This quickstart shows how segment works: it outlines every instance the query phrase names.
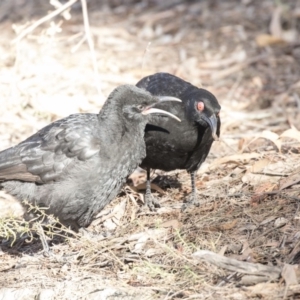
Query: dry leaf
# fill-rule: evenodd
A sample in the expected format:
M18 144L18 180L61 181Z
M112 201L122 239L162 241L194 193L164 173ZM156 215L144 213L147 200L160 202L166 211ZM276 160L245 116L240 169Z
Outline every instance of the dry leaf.
M284 264L284 266L282 270L281 275L284 279L285 281L287 286L292 285L297 285L298 283L298 281L295 269L298 266L288 264Z
M247 288L247 290L251 291L252 296L257 295L261 297L262 295L265 296L271 297L273 300L274 296L274 291L278 290L278 283L270 283L262 282L264 283L259 283L253 286Z
M245 260L249 262L254 262L253 257L253 252L249 245L248 241L245 240L243 244L243 246L242 255L241 255L244 259Z
M268 159L264 159L260 160L256 162L251 166L250 171L250 172L254 173L262 171L263 168L271 163L272 162Z
M181 224L178 220L174 219L175 220L170 220L165 222L160 225L161 227L166 228L172 227L174 229L180 229L182 226L182 222Z
M140 253L142 252L145 245L149 238L150 237L146 234L142 236L137 240L134 248L131 252L134 253Z
M279 140L279 136L275 133L271 131L267 130L265 130L257 137L260 138L264 138L269 140L273 142L277 147L280 152L281 149L281 141Z
M256 229L258 227L254 224L246 224L244 225L238 228L240 229L237 230L241 231L248 230L246 231L251 231Z
M230 259L231 258L241 261L254 262L253 259L253 254L252 250L249 246L248 242L246 241L243 242L243 247L242 251L240 255L230 255Z
M146 244L149 239L161 240L162 239L166 236L166 229L156 229L152 230L148 230L143 232L135 233L137 234L133 234L126 240L131 241L136 241L134 248L131 252L134 253L140 253L143 251Z
M259 225L262 226L260 225L264 225L276 219L276 216L271 216L269 217L268 217L262 221Z
M248 163L251 159L260 158L261 156L260 154L256 153L245 153L241 154L237 154L220 158L213 161L214 162L210 164L208 168L210 170L221 165L222 164L230 163L243 164Z
M224 245L218 253L220 255L224 256L225 253L228 247L227 245Z
M278 218L277 218L274 223L274 227L277 228L281 227L287 224L288 222L288 220L286 218L282 217Z
M152 257L160 254L164 252L163 251L162 249L152 248L150 248L143 254L147 257Z
M262 177L260 178L257 176L263 176L265 182L262 183L258 182L255 183L252 175L252 179L251 184L257 187L255 189L255 194L252 196L250 201L251 205L255 205L266 198L267 198L268 195L265 193L274 190L275 186L276 188L277 186L278 177L272 176L258 175L254 175L260 182ZM268 182L272 179L274 183L272 183ZM248 178L249 180L249 175Z
M259 191L266 189L265 188L264 186L266 182L266 187L267 189L271 183L272 185L277 184L278 180L282 177L278 176L271 176L260 174L246 173L242 178L242 182L247 183L253 186L257 186L257 185L261 186L261 188L259 187L256 189Z
M126 204L127 200L126 199L122 201L111 210L111 208L103 210L97 215L95 220L92 223L93 227L103 222L103 225L109 230L114 230L119 224L122 217L124 216L126 208Z
M157 229L155 230L150 230L146 232L141 233L141 234L137 241L136 242L134 249L130 252L135 253L140 253L143 251L146 244L148 240L153 238L157 239L161 239L162 238L166 235L166 230L164 229Z
M261 34L256 37L256 42L259 47L263 47L271 45L279 44L284 43L284 42L281 38L267 34Z
M235 227L238 221L236 218L235 220L221 224L217 224L219 225L209 227L208 230L214 231L225 230L229 230Z
M112 220L113 219L109 219L105 220L103 224L107 230L111 231L116 229L117 226L116 225ZM96 226L94 223L92 224L95 226Z
M273 190L276 185L277 187L277 178L275 183L272 183L268 181L269 182L264 182L264 183L257 186L256 186L255 190L255 194L259 194L269 192Z
M235 227L238 221L237 219L232 220L234 221L224 223L220 225L220 229L223 230L229 230Z
M274 162L276 163L268 164L268 165L264 167L263 172L264 173L267 175L278 176L285 176L290 174L294 169L294 165L290 164L289 164L285 161L279 160L281 161Z
M241 138L242 139L239 139L238 145L238 149L241 153L242 152L244 151L241 151L244 147L246 140L245 138Z
M280 138L286 137L289 138L295 139L299 141L300 143L300 131L298 131L293 125L293 127L283 132L280 136Z
M279 186L279 190L282 190L300 182L300 175L298 172L297 174L293 174L287 177L280 180Z

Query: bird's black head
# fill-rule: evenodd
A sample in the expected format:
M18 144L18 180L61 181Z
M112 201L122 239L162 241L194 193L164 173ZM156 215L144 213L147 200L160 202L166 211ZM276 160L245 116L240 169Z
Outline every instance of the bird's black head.
M217 100L213 94L204 89L200 89L178 77L168 73L157 73L152 75L145 77L137 83L137 86L149 91L155 95L168 95L177 97L182 100L182 104L168 105L164 105L160 107L171 107L170 111L174 112L178 111L178 108L184 108L187 120L205 127L210 126L212 133L214 139L218 139L220 128L220 122L219 113L221 108Z
M195 88L191 91L189 91L189 95L183 95L182 99L188 99L188 105L186 105L186 112L191 120L203 126L209 126L211 129L213 138L218 141L220 126L220 119L219 115L221 108L216 98L213 94L208 91L204 89Z
M177 117L170 113L166 111L154 108L153 106L162 100L160 98L152 95L148 92L135 86L131 85L123 85L118 87L110 94L101 111L102 118L104 114L106 115L105 111L110 111L114 110L119 116L123 115L125 119L131 122L141 122L146 124L148 120L148 115L153 113L158 114L163 114L176 119L180 121ZM170 97L166 97L161 101L168 100L172 100L181 102L181 100L174 98ZM111 107L111 109L107 108Z

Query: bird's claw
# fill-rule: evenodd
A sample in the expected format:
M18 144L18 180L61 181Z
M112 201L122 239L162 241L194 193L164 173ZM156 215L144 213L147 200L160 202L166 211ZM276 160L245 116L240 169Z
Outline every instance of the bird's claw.
M160 208L161 206L159 202L152 194L147 194L146 192L145 197L145 206L147 206L148 207L150 211L154 211L157 209L155 208Z
M188 208L195 207L199 207L200 205L197 193L191 193L187 198L185 204L184 202L181 208L182 213L184 211Z

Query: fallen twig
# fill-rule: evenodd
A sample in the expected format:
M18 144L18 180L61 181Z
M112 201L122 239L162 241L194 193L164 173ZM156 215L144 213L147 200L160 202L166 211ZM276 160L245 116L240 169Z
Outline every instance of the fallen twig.
M264 265L257 263L251 263L247 262L239 261L235 259L225 257L210 251L206 250L201 250L194 253L193 257L201 261L205 261L215 265L233 272L236 272L244 274L262 276L266 277L266 280L275 280L279 278L281 273L281 268L274 266L270 266Z

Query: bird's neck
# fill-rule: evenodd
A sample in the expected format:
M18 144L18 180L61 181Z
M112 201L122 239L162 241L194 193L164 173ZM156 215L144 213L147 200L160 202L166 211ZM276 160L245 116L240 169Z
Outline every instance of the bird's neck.
M101 140L106 146L101 149L101 154L105 161L109 162L110 166L115 165L112 169L118 170L118 166L122 166L122 170L124 171L126 176L134 170L146 155L146 148L144 140L144 132L145 126L141 126L141 125L126 119L118 115L111 115L104 119L99 116L100 130L99 135Z
M133 143L138 142L143 139L145 126L143 126L134 120L130 120L124 117L124 115L119 111L115 110L108 113L100 111L98 118L101 130L101 135L105 135L105 142L112 144L116 143L120 143L122 139L131 140ZM118 146L121 147L121 145Z

